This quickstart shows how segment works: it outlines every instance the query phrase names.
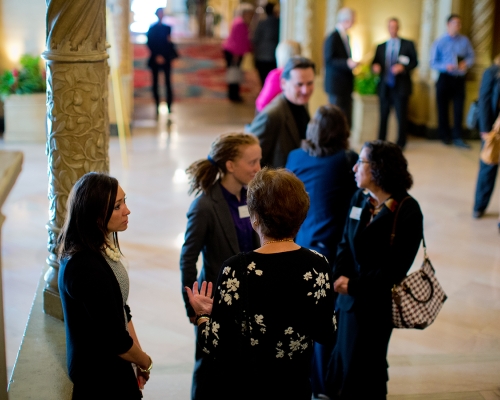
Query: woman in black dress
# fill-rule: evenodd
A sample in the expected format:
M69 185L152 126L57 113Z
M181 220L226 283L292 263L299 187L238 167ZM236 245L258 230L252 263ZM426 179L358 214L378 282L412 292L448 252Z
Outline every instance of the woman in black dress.
M271 170L264 168L249 184L247 201L253 227L259 235L262 245L259 249L232 257L223 264L212 298L212 284L203 283L199 294L197 282L193 286L193 291L187 288L190 301L197 314L198 334L198 345L214 362L213 399L247 399L288 398L310 400L312 391L309 380L313 341L324 343L332 339L335 328L333 317L333 293L329 265L325 258L316 252L298 246L293 240L305 217L309 206L309 199L302 182L291 173L283 169Z
M128 275L120 260L121 254L118 243L117 232L127 230L129 210L125 202L125 194L116 179L100 173L88 173L78 180L70 193L67 205L67 217L59 238L60 266L58 280L66 330L67 364L69 376L74 384L72 400L86 399L121 399L134 400L142 398L141 390L148 379L153 364L150 357L142 351L134 329L127 300L129 288ZM134 363L137 368L137 378L133 367Z
M333 273L334 289L339 294L336 304L338 320L337 339L330 363L327 379L327 395L332 399L364 399L377 400L386 398L388 376L387 351L392 328L391 288L405 277L413 262L421 242L423 230L423 218L418 202L406 193L413 182L401 149L395 144L379 140L365 143L354 169L356 183L360 189L353 196L342 240L339 246ZM391 246L391 238L396 212L405 197L405 201L399 210L395 236Z

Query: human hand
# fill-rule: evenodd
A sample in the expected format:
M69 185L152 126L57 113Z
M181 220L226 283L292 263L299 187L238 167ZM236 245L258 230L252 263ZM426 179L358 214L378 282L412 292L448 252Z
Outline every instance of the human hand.
M348 58L347 60L347 64L348 66L351 70L355 68L359 65L359 64L360 63L355 61L351 59L353 58Z
M468 67L467 68L467 64L465 60L463 60L458 63L458 70L462 71L466 71Z
M376 74L380 74L381 72L381 65L377 63L376 63L372 65L372 71Z
M334 291L340 294L348 294L348 286L349 278L345 277L346 276L340 276L334 283Z
M155 60L156 64L161 65L165 64L165 60L163 56L159 55L158 54L155 58Z
M394 64L391 68L392 73L395 75L397 75L403 72L404 72L404 66L400 64Z
M446 70L449 72L455 71L457 68L457 66L453 64L447 64L446 66Z
M213 304L212 293L213 285L210 281L207 286L207 281L203 281L200 291L198 291L198 282L195 280L192 291L189 287L185 287L188 297L190 303L196 314L197 315L206 314L210 315L212 311Z
M137 379L139 387L139 389L143 390L145 385L149 379L150 375L150 373L148 372L141 372L138 368L137 370Z

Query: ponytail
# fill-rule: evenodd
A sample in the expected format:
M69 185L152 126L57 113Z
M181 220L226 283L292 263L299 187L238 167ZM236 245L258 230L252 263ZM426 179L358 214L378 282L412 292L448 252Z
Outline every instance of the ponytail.
M250 145L259 144L258 139L253 134L237 133L229 133L218 136L212 144L208 157L194 162L185 170L190 180L190 187L188 193L197 195L201 192L207 194L220 177L227 173L226 166L226 161L234 160L241 156L241 147Z

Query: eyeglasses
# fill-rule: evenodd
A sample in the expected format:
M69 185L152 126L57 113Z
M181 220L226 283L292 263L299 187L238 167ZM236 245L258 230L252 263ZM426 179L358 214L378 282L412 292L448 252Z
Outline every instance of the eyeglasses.
M371 161L364 160L360 158L358 158L357 162L355 163L359 166L364 163L365 163L369 164L370 162Z

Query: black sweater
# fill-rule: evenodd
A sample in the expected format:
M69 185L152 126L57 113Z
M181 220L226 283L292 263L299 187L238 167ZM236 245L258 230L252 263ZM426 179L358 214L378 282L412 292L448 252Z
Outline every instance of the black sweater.
M119 285L113 272L102 255L88 251L80 251L70 258L61 260L58 281L65 320L68 374L74 384L73 399L85 398L102 399L116 398L125 399L138 399L142 398L131 363L118 356L128 351L133 346L133 340L126 329L123 301ZM131 317L129 307L125 306L128 322Z

